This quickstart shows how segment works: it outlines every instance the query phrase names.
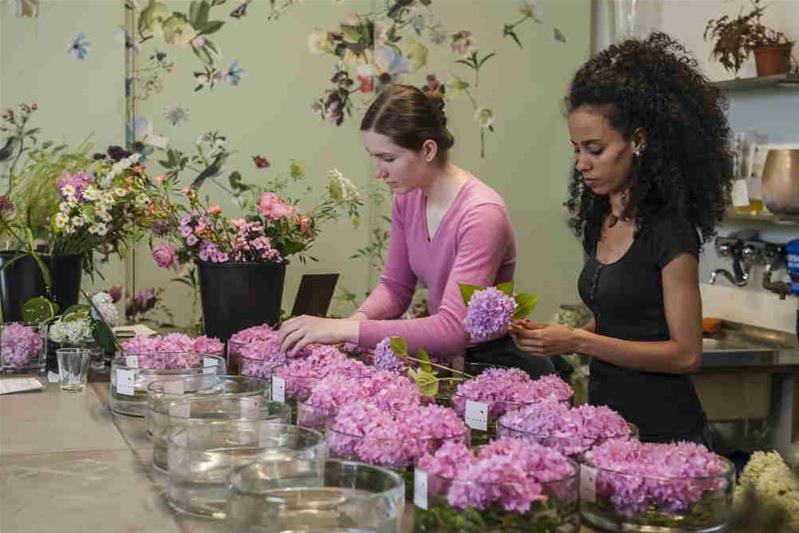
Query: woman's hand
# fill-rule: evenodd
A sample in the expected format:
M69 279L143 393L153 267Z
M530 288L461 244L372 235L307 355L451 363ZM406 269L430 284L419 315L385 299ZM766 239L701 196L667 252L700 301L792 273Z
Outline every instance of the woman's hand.
M340 319L331 319L306 315L302 315L284 322L278 332L278 336L282 351L286 352L290 356L294 356L307 345L312 343L327 344L334 344L344 342L357 342L359 325L357 321Z
M527 320L513 321L510 329L510 333L516 345L520 350L534 355L547 356L557 354L576 352L577 334L574 329L558 324L534 323Z

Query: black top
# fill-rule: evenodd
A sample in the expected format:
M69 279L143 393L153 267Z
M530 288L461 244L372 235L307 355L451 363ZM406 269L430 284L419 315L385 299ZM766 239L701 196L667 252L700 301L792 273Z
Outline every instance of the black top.
M641 231L624 256L614 263L602 264L596 258L597 231L585 234L584 245L588 258L581 273L578 286L581 298L594 314L597 334L630 341L662 341L671 339L663 302L662 269L673 259L685 251L698 257L700 245L698 234L691 224L673 216L663 216L651 227ZM705 424L705 415L690 379L687 375L650 372L620 367L592 357L590 364L589 404L610 406L639 428L641 440L668 441L696 431Z

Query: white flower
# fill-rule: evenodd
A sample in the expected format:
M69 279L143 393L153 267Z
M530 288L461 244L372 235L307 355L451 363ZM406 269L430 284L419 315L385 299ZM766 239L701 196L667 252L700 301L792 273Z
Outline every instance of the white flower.
M58 212L54 217L54 225L56 229L64 229L69 221L68 215L63 212Z
M92 333L90 320L87 318L80 318L80 319L64 321L60 319L51 325L49 329L49 335L52 340L60 344L81 344L92 341Z
M357 187L348 179L344 177L338 169L333 169L326 172L326 176L328 180L328 191L332 199L338 202L352 202L360 199L360 195Z
M78 206L79 202L76 196L70 196L66 198L66 204L71 208Z
M329 33L327 31L319 29L315 29L312 33L308 35L307 42L308 48L311 53L317 55L321 55L333 52L333 43Z
M485 107L481 107L476 110L474 118L478 123L481 128L486 129L490 128L495 122L496 118L492 110Z
M69 184L65 184L61 189L61 193L66 197L71 197L75 195L76 194L76 190L73 185Z
M520 6L520 10L525 16L533 18L536 22L541 23L543 22L543 7L541 4L540 0L522 0L522 5Z
M86 220L84 216L80 215L77 215L70 220L70 224L72 228L79 228L83 226L86 222Z
M93 234L102 236L106 235L108 229L106 223L95 223L89 227L89 232Z
M69 213L70 210L71 212L72 207L69 203L65 201L66 202L61 202L59 205L59 211L62 213Z
M118 187L114 189L114 194L119 197L123 197L126 196L127 192L124 188Z
M137 205L138 204L142 206L146 206L150 204L151 200L148 196L143 193L139 193L136 198Z
M83 199L90 201L96 200L99 196L100 192L94 185L89 185L84 191L82 195Z
M117 325L119 320L119 312L114 304L110 295L104 292L100 292L92 297L92 302L97 309L104 320L111 326ZM95 320L100 320L93 308L92 310L92 315Z

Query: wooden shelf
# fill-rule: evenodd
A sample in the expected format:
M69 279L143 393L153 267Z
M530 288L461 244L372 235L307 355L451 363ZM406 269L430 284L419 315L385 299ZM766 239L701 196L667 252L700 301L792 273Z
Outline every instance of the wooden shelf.
M799 225L799 216L781 216L768 213L761 213L757 215L740 214L730 209L725 216L724 221L741 221L758 222L770 224L789 225Z
M788 73L776 75L747 78L737 78L730 80L716 81L711 84L724 91L776 90L799 90L799 74L795 73Z

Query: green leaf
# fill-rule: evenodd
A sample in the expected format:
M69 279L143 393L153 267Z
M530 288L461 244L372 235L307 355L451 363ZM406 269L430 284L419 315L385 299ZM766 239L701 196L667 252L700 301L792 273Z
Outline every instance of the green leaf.
M515 298L517 304L517 308L512 318L515 320L525 318L533 311L539 299L538 295L532 294L517 294Z
M201 35L209 35L214 33L221 29L224 24L224 21L211 21L200 28L199 33Z
M498 284L495 288L500 291L509 296L513 296L514 286L514 281Z
M404 356L408 354L408 349L407 342L401 337L392 337L390 340L390 346L395 355L400 356Z
M559 42L566 43L567 41L565 34L562 33L558 28L554 28L554 39Z
M91 307L87 304L75 304L65 309L62 314L62 318L66 320L71 320L74 314L79 318L83 318L91 316Z
M192 0L190 4L189 13L189 20L192 25L196 28L200 27L199 21L198 17L201 3L199 0Z
M35 251L31 251L30 254L33 258L37 264L40 270L46 287L50 289L51 283L51 278L49 270L42 260L39 254ZM30 232L30 230L27 231Z
M229 181L231 188L232 188L238 191L246 191L252 189L252 186L243 183L241 173L238 171L232 171L229 175Z
M486 287L477 286L477 285L464 284L458 283L462 298L465 305L468 305L471 298L475 291L482 290Z
M438 393L439 385L439 379L433 374L420 369L408 368L408 376L413 379L420 391L424 396L433 397Z
M16 262L21 259L29 255L30 254L20 253L8 260L9 261L4 262L2 266L0 266L0 270L2 270L8 268Z
M424 362L420 363L420 367L423 371L431 373L434 371L431 365L431 360L429 354L423 348L419 348L416 353L415 358Z
M113 352L117 350L117 346L114 333L106 323L102 321L93 321L92 326L92 335L96 343L106 351Z
M475 65L469 60L457 60L454 62L458 63L463 64L473 69L475 68Z
M480 68L482 67L485 62L497 54L495 53L490 53L484 57L477 63L477 67Z
M21 312L22 320L27 323L32 323L41 324L51 320L57 315L58 309L58 305L44 297L36 297L29 300L23 304Z
M221 53L217 45L211 41L207 39L206 39L205 43L205 47L213 54L217 57L221 57Z
M208 19L210 10L210 3L206 0L202 0L200 6L197 19L197 25L192 24L196 28L203 27L208 23Z

